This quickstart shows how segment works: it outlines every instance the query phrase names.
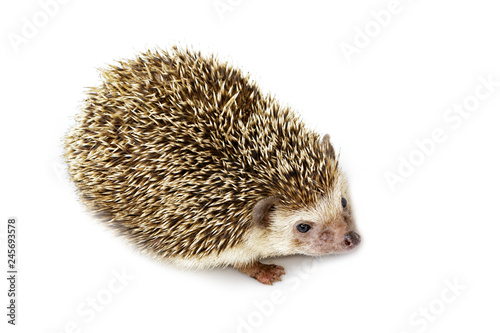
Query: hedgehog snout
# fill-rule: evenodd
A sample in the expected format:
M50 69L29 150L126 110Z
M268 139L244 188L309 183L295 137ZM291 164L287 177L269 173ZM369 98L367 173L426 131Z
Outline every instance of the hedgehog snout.
M358 246L360 242L361 238L360 235L353 231L351 231L344 235L344 245L346 249L350 250Z
M333 241L334 237L334 233L329 230L325 230L327 231L324 231L320 234L319 239L324 242L329 242Z

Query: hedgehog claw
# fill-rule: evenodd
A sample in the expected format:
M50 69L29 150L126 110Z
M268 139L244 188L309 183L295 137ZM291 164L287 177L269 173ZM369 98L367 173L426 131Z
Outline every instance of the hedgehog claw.
M268 264L263 264L259 262L255 262L257 263L251 265L240 268L238 270L264 284L271 285L273 284L273 282L281 281L281 275L285 275L285 271L283 267L278 265L272 264L266 265Z

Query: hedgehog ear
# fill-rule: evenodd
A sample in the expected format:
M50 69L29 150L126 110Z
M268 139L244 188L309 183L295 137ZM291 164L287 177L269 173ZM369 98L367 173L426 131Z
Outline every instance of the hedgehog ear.
M327 134L325 134L321 142L321 145L325 151L327 157L335 159L335 152L333 147L331 143L330 142L330 136Z
M261 228L266 228L270 225L270 221L269 217L270 213L274 210L274 206L279 202L279 196L272 196L262 199L256 203L253 209L252 216L254 225Z

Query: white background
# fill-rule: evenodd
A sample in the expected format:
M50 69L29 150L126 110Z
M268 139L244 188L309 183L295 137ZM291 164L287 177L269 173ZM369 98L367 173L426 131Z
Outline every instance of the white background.
M479 77L500 82L499 5L489 0L459 1L401 0L394 14L380 25L371 13L392 8L389 1L212 1L71 1L54 7L49 0L4 1L0 7L1 37L1 176L0 203L2 272L6 262L5 230L8 216L18 218L19 246L18 327L6 325L7 284L1 273L0 324L11 332L257 332L499 332L500 231L499 196L500 88L499 84L462 120L446 121L447 110L466 101L474 106L476 89L486 94ZM83 211L67 178L61 158L61 141L84 97L84 88L98 83L97 68L153 47L167 48L174 44L187 45L229 60L251 74L264 90L297 111L311 128L330 134L335 147L341 150L341 162L350 179L353 203L363 244L354 254L320 258L296 257L267 260L284 266L288 270L283 282L267 287L233 270L183 271L151 260L111 234ZM386 179L387 172L397 174L401 159L411 158L420 163L391 189ZM423 159L415 140L428 140L437 127L446 135ZM348 43L358 50L348 58L341 50ZM123 283L114 276L124 272L127 277ZM220 13L213 4L230 6ZM98 312L88 303L97 298ZM371 38L359 34L368 27ZM449 290L449 284L459 284L458 290Z

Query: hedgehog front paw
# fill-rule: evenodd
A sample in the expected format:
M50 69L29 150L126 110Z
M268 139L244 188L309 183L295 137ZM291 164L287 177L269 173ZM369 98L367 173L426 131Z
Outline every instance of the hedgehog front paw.
M266 265L268 264L263 264L259 262L241 268L237 268L238 270L264 284L270 285L274 282L281 281L281 275L285 275L285 271L283 267L278 265L272 264Z

